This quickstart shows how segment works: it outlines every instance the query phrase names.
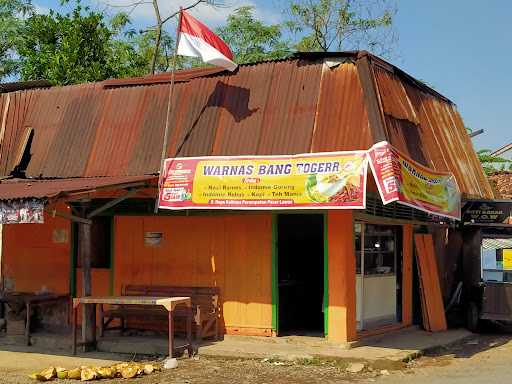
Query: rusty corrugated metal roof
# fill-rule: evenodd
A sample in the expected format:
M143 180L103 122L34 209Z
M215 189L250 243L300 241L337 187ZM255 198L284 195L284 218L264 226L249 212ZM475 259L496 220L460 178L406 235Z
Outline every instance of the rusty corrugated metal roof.
M448 171L453 173L461 190L469 197L492 197L493 193L487 181L481 165L476 155L462 119L456 109L455 105L445 99L439 98L430 93L426 93L397 74L377 67L374 69L387 131L386 135L390 143L411 157L428 167L440 171Z
M512 199L512 172L508 171L499 171L501 172L496 172L490 175L489 174L489 179L499 195L498 198L508 199Z
M50 82L46 80L32 80L28 81L24 81L4 83L0 83L0 93L13 92L17 91L38 88L47 88L53 86Z
M48 180L35 180L17 179L3 180L0 184L0 199L4 200L30 198L54 198L64 196L67 194L74 194L84 192L94 191L107 188L120 188L127 187L136 183L148 181L157 177L153 176L130 176L128 177L109 177L87 178L62 179Z
M387 140L414 159L438 170L454 172L462 192L470 196L492 198L492 191L477 159L460 117L452 103L388 63L363 52L351 52L343 54L304 54L296 58L240 66L235 73L202 69L184 75L183 80L176 84L174 105L172 109L168 156L287 154L369 148L376 141ZM131 84L126 80L106 86L102 83L22 91L0 95L0 108L5 121L0 134L0 176L10 175L22 150L27 129L35 129L31 151L32 157L26 171L27 177L48 178L147 175L158 173L169 87L165 75L158 75L163 84L153 79L151 85L134 80Z
M162 73L138 77L129 78L111 79L103 81L102 83L104 87L118 87L123 86L146 85L164 83L169 83L171 79L171 72ZM181 82L188 81L194 78L208 76L208 75L217 74L226 71L224 68L216 67L201 67L195 68L177 71L175 75L175 82Z

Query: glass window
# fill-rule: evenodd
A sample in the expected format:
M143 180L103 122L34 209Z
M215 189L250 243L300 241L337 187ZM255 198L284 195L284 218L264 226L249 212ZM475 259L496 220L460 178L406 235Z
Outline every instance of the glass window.
M481 257L482 275L482 280L492 282L512 282L512 238L484 238L482 241Z
M387 274L391 274L395 273L395 247L396 243L395 228L390 226L372 225L366 225L365 227L364 256L365 254L364 265L365 275Z
M375 225L369 224L364 225L356 223L354 228L355 236L356 273L361 274L361 258L364 242L364 275L392 274L396 273L396 227L392 226Z

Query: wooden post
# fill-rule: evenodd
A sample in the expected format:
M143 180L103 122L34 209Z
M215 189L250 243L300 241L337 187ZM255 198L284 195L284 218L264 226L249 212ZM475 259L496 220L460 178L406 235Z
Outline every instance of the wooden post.
M89 224L80 222L78 225L78 247L81 264L82 281L81 297L91 296L92 292L91 265L91 225ZM88 305L82 305L82 340L84 347L84 352L95 346L95 339L96 317L93 305L86 304ZM86 217L87 203L82 203L82 217Z

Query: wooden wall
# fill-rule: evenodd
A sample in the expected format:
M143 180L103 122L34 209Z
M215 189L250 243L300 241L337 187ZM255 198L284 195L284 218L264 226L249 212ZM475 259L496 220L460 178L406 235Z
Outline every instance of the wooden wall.
M165 217L119 216L115 217L114 251L114 293L120 293L123 285L132 284L207 286L219 286L221 291L222 319L228 333L264 335L271 332L272 301L271 288L271 215L220 215L218 216L193 216ZM161 244L157 246L144 245L144 232L160 232L164 234Z
M47 290L58 293L69 293L70 256L71 230L70 222L66 219L51 216L45 213L45 224L11 224L3 226L2 253L2 277L4 286L13 290L36 292L46 288ZM67 211L66 206L58 206L59 211Z

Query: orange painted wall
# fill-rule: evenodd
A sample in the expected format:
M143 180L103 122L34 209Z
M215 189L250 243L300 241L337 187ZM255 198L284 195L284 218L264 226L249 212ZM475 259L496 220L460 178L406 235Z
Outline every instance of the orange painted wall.
M115 218L114 257L114 293L120 293L123 285L134 284L206 286L220 286L223 320L227 329L245 329L247 334L270 330L272 310L271 279L271 215L221 215L219 216L197 216L161 217L119 216ZM145 246L144 241L144 232L163 232L163 238L160 246Z
M2 253L2 277L4 285L9 288L19 291L37 292L45 287L50 291L58 293L69 293L70 250L71 234L71 226L69 220L57 217L54 218L45 213L45 224L11 224L3 226ZM68 209L64 206L59 206L58 210L63 212Z
M355 275L356 267L355 262L353 230L353 218L352 211L340 211L332 210L328 212L327 226L328 234L328 272L329 284L328 293L329 297L328 328L328 340L336 342L346 342L355 340L357 336L356 329L356 284Z

